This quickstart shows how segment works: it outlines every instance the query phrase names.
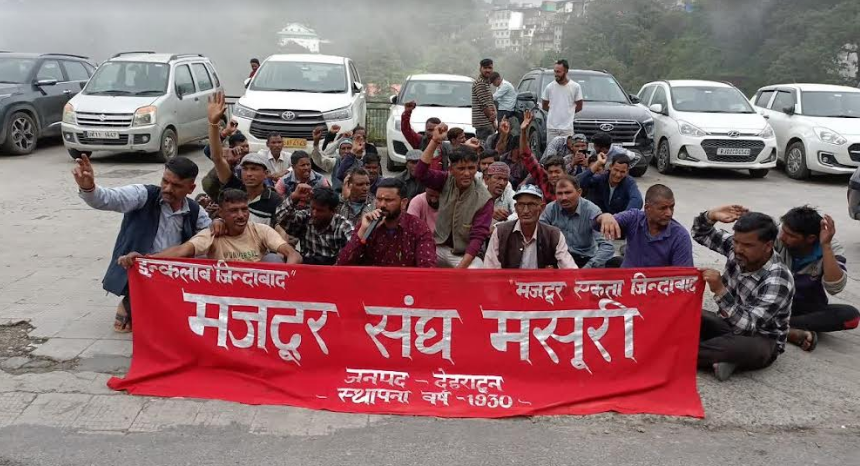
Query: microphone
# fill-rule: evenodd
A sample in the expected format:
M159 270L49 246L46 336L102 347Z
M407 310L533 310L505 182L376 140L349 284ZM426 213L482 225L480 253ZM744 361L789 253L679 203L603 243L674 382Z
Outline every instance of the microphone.
M385 213L383 212L378 218L374 220L369 224L365 234L360 239L362 244L366 244L367 240L368 240L372 233L380 222L384 221Z

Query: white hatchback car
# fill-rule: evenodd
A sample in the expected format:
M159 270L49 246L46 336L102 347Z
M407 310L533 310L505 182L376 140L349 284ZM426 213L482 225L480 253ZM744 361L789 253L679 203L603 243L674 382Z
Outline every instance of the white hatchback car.
M656 164L659 172L668 174L676 166L708 168L747 169L753 178L765 177L770 168L776 167L776 142L772 128L764 118L755 111L741 91L730 84L718 82L691 80L659 81L646 84L638 94L642 104L648 107L654 117L655 123Z
M787 84L768 86L758 90L752 101L757 110L770 122L776 134L779 161L784 163L786 174L794 179L805 179L813 172L832 174L852 174L860 164L860 89L842 86L814 84Z
M391 96L390 100L392 104L387 125L388 170L393 170L398 166L404 165L406 152L413 148L402 134L401 117L407 102L416 101L417 105L411 116L411 125L413 130L423 135L426 121L430 118L437 117L451 128L458 127L463 129L468 138L474 137L475 131L471 124L472 119L471 108L471 91L474 80L467 76L439 74L410 75L402 87L399 95Z

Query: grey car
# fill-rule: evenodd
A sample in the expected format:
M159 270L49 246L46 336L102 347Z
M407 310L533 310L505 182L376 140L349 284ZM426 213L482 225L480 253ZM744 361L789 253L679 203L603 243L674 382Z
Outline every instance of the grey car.
M74 55L52 53L48 54L0 52L0 125L0 153L18 155L30 154L36 147L39 138L59 135L64 107L70 99L81 91L94 72L96 66L85 57Z

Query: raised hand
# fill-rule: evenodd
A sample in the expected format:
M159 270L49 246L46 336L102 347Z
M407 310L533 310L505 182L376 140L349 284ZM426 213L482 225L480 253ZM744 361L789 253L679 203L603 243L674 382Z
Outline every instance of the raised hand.
M442 124L437 125L432 133L432 140L438 144L440 144L447 139L448 126L444 123L440 123Z
M95 185L94 178L94 171L87 153L82 153L80 158L76 159L76 165L72 172L76 182L81 189L87 191L94 189Z
M471 138L464 143L465 146L469 147L474 150L478 151L481 147L480 141L476 138Z
M405 105L405 110L410 111L414 110L417 106L417 102L413 100L408 102Z
M227 108L224 93L219 91L212 95L209 99L207 109L207 115L209 123L214 124L212 125L218 124L223 120Z
M324 128L323 126L317 126L319 127L315 127L312 133L312 137L313 139L314 145L317 145L321 139Z
M822 220L820 227L819 240L822 245L827 245L831 244L836 232L835 227L835 223L830 215L825 215Z
M341 196L342 194L343 199L347 200L350 198L352 186L351 188L351 173L348 173L345 178L342 187L342 191Z
M330 128L329 132L333 134L337 134L341 129L341 128L339 125L335 124Z
M500 125L499 130L501 134L509 134L510 132L511 127L510 123L507 118L506 116L502 121Z
M593 173L598 173L605 165L607 161L607 156L603 153L599 153L595 162L591 164L590 169Z
M533 111L529 110L528 110L524 112L524 117L523 121L520 126L523 131L527 130L534 118Z
M725 205L708 211L708 219L713 222L730 223L736 222L738 218L749 211L748 209L740 205Z

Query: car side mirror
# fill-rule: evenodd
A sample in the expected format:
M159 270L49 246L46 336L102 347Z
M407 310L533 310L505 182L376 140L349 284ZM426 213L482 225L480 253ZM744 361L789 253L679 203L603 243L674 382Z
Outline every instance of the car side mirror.
M363 84L362 83L354 82L353 84L354 92L357 93L361 93L364 88Z
M796 112L795 106L793 104L792 106L788 106L783 109L783 112L788 115L791 116L795 114Z
M660 114L664 114L664 110L663 105L658 103L659 104L652 104L649 108L650 111L656 113Z
M632 94L628 94L628 95L630 99L633 104L638 104L642 101L641 100L638 96Z
M247 89L251 81L251 78L246 78L244 81L244 88L246 88Z
M394 105L395 104L397 104L397 95L391 95L389 99L390 103Z
M58 80L53 78L48 78L50 79L46 79L36 80L35 85L40 87L45 86L53 86L57 84L58 84Z
M176 87L175 91L178 99L181 100L183 99L184 95L183 91L181 87Z
M525 92L519 93L517 96L517 101L537 102L537 98L535 94L533 92L527 91Z

